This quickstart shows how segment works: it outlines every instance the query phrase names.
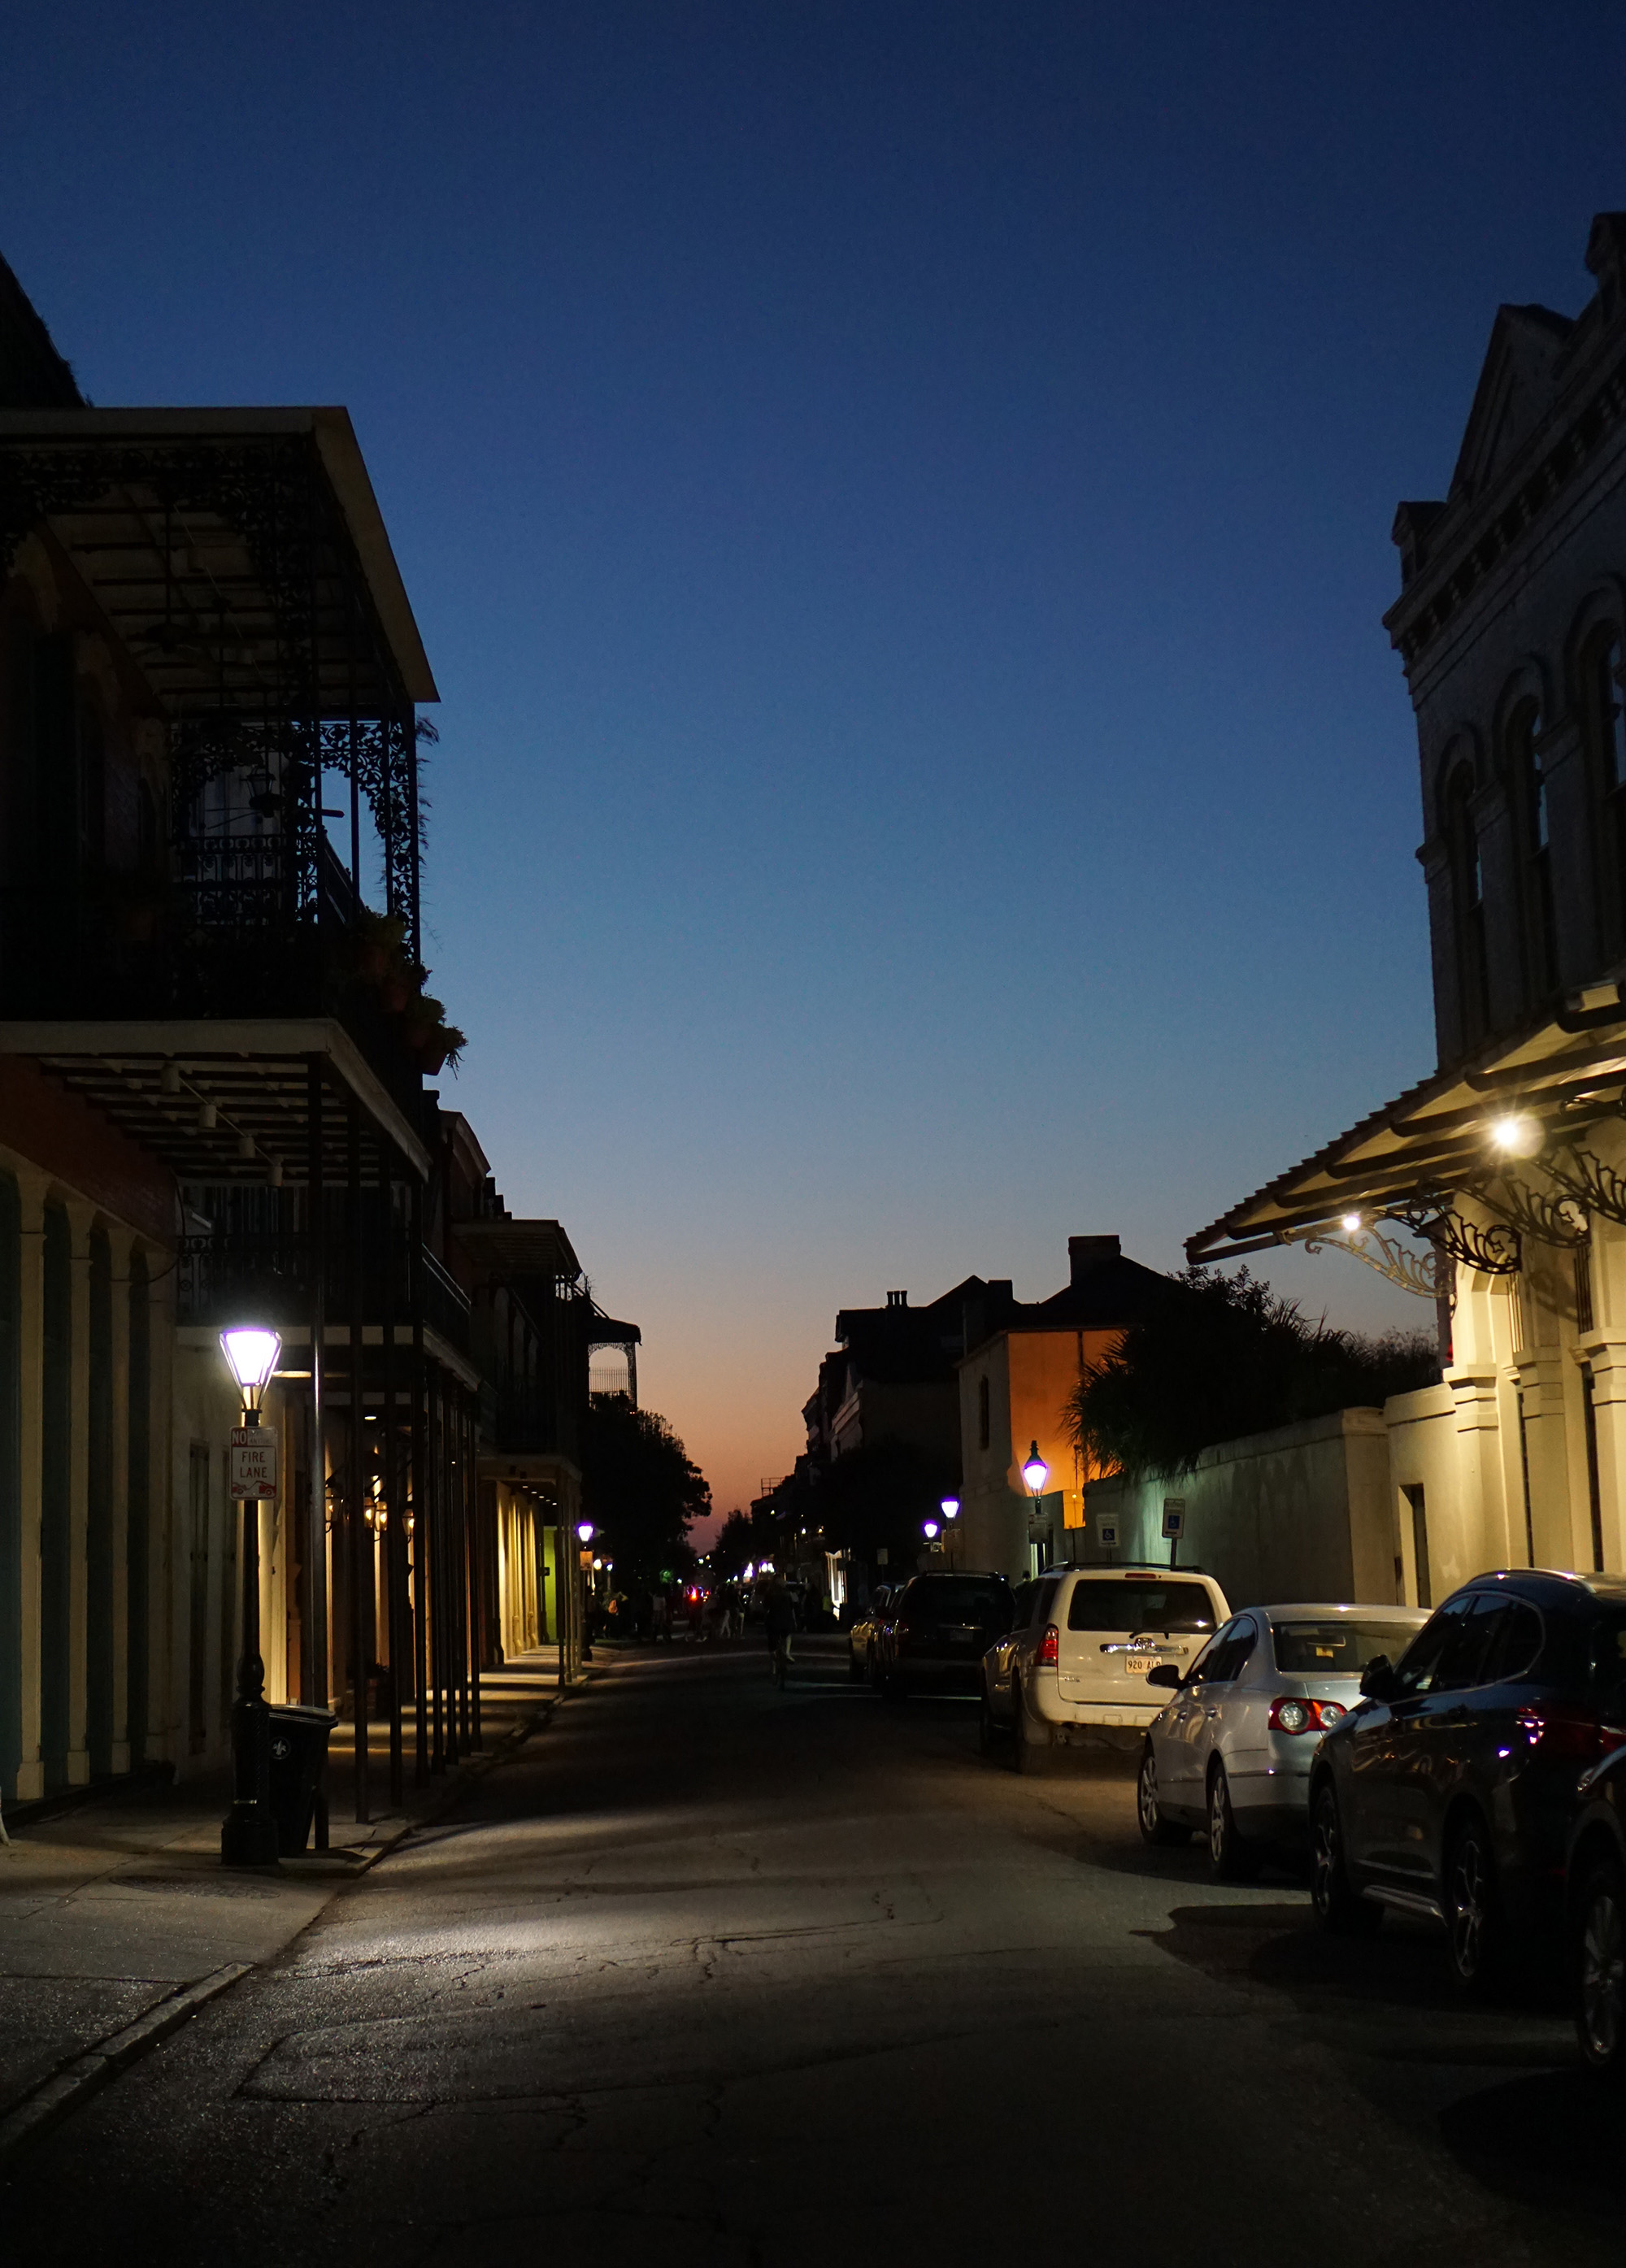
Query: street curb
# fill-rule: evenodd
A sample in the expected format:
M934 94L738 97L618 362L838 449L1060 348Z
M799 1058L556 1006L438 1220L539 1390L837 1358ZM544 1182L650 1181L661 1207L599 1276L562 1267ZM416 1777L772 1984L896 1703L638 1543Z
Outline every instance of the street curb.
M0 2161L66 2117L129 2066L179 2029L202 2007L249 1972L253 1963L228 1963L169 1996L132 2024L103 2039L19 2099L0 2119Z

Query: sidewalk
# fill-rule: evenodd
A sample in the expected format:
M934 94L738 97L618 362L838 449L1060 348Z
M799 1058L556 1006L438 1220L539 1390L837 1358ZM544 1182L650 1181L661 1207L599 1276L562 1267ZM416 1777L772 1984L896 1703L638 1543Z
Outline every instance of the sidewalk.
M525 1656L482 1679L482 1749L419 1789L413 1786L413 1726L407 1724L405 1807L389 1808L387 1732L372 1727L369 1742L372 1821L353 1821L351 1727L335 1727L329 1769L330 1850L284 1859L275 1872L229 1872L219 1865L219 1828L230 1799L229 1775L223 1771L168 1786L115 1788L59 1816L26 1826L8 1823L11 1843L0 1845L0 2152L79 2058L92 2065L132 2026L131 2049L161 2036L171 2005L188 1988L197 1988L174 2021L252 1966L271 1960L313 1921L340 1888L391 1850L413 1827L436 1817L474 1778L545 1719L558 1697L556 1649Z

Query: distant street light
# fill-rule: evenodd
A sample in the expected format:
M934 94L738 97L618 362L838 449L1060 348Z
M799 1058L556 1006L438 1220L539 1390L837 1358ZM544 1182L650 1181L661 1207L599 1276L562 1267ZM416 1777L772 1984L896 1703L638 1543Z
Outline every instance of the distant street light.
M940 1508L945 1521L952 1522L959 1514L960 1508L960 1501L956 1496L945 1496L941 1500Z
M1035 1439L1032 1443L1028 1458L1022 1467L1023 1476L1031 1494L1036 1498L1042 1493L1048 1476L1049 1469L1040 1454Z
M236 1697L232 1712L232 1803L222 1829L222 1862L237 1866L276 1865L278 1856L276 1829L270 1801L270 1721L264 1694L264 1666L261 1653L259 1582L259 1497L243 1497L242 1594L242 1649L237 1668ZM219 1341L230 1372L242 1398L244 1434L259 1432L260 1400L281 1356L282 1343L276 1330L244 1325L222 1331ZM246 1445L251 1473L258 1460L252 1440Z
M580 1543L584 1545L590 1543L595 1531L593 1523L589 1521L583 1521L578 1524L577 1532Z
M928 1542L934 1542L939 1532L938 1522L928 1519L923 1524L923 1533Z

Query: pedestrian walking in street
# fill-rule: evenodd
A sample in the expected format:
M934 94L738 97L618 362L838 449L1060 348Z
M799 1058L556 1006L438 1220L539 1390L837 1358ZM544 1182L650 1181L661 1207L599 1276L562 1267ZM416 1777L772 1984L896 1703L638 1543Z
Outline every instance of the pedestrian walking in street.
M775 1683L783 1688L786 1683L797 1621L795 1602L788 1586L776 1576L768 1594L766 1607L766 1624L771 1653L771 1670Z

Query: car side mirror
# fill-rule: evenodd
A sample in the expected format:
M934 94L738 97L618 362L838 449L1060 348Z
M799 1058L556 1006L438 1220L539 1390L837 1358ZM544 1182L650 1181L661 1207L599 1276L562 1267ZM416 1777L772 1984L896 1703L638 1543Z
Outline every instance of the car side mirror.
M1154 1666L1146 1675L1147 1685L1178 1690L1183 1682L1181 1669L1174 1663L1160 1663Z
M1363 1697L1382 1701L1390 1700L1396 1690L1395 1674L1387 1655L1372 1657L1362 1672L1359 1689Z

